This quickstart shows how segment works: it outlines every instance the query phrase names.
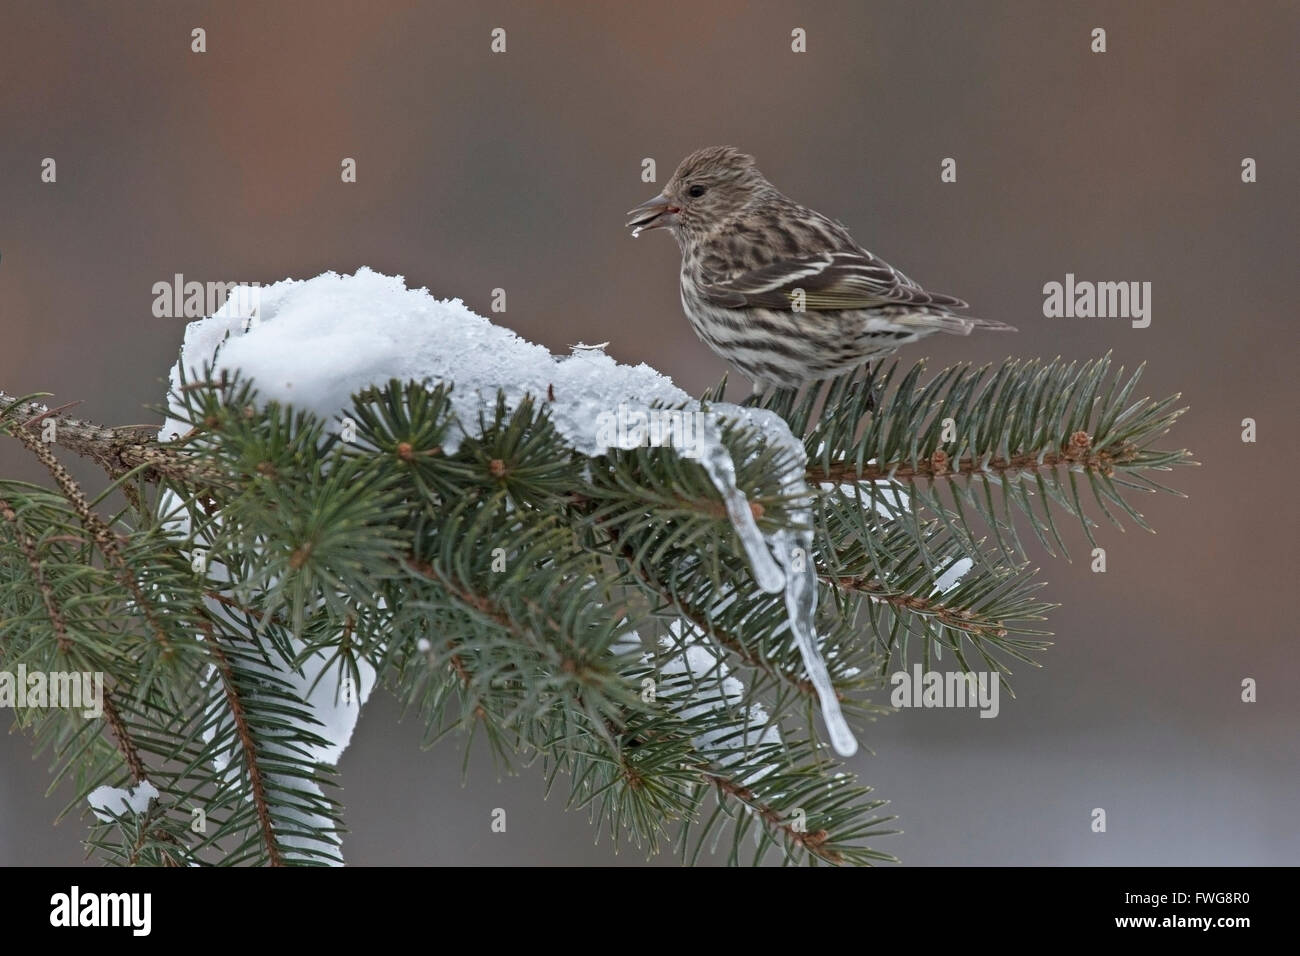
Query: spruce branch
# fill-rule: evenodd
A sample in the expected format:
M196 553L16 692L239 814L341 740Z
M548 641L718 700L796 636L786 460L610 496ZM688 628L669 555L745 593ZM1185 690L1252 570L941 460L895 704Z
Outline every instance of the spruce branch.
M1131 399L1143 368L1126 377L1122 368L1112 375L1109 355L1086 363L1009 360L998 368L955 365L922 382L924 360L900 376L898 363L864 373L851 373L797 399L785 392L766 395L762 404L783 414L807 441L810 484L857 484L876 506L887 504L891 488L905 487L916 503L974 542L978 538L967 517L967 509L976 512L992 532L1000 551L1009 556L1026 554L1015 527L1024 520L1047 552L1068 554L1051 512L1055 506L1079 521L1093 547L1095 522L1087 513L1079 485L1086 482L1098 511L1122 530L1112 506L1149 530L1146 520L1127 501L1121 490L1172 491L1150 477L1150 473L1194 463L1187 451L1155 448L1185 409L1177 407L1178 395L1163 400ZM827 414L813 414L823 401Z
M37 552L35 543L23 528L11 504L0 496L0 514L11 527L13 536L26 560L33 582L40 593L45 610L54 633L59 651L65 654L70 651L71 645L64 617L55 600L53 592L42 571L40 557Z
M173 392L170 416L182 424L170 442L148 441L140 426L107 429L25 399L0 396L0 426L47 465L57 492L0 481L0 658L44 663L70 658L108 675L104 725L60 712L21 718L56 755L56 780L72 776L78 806L96 786L148 781L161 793L144 812L95 824L89 843L106 860L125 864L333 862L342 825L310 696L322 682L335 696L370 673L423 720L426 742L483 732L503 762L540 763L549 788L565 779L570 807L588 811L600 832L653 851L673 842L689 862L726 842L726 860L863 864L893 859L871 845L891 819L817 739L817 695L792 632L785 596L761 592L720 490L702 464L660 447L582 453L560 435L542 397L507 400L503 389L473 422L457 418L451 385L395 381L360 391L336 423L259 397L252 382L203 370ZM1043 543L1061 546L1052 509L1074 515L1093 534L1077 487L1086 481L1102 514L1133 513L1125 492L1160 488L1148 475L1189 461L1155 445L1179 415L1173 400L1131 400L1134 384L1101 360L1083 365L1010 361L995 370L956 365L925 381L924 364L840 378L816 393L762 398L804 442L815 502L785 483L792 451L758 428L727 421L721 435L754 522L771 536L811 519L818 602L816 628L834 693L856 724L875 709L869 697L892 668L949 654L964 671L981 662L1004 676L1045 646L1038 582L1025 563L1015 526L1026 522ZM55 444L99 463L113 482L138 493L126 512L105 519L35 431L50 424ZM195 804L206 808L210 829L198 835L185 825ZM992 543L977 535L970 516L982 519Z
M50 419L56 423L54 443L94 462L101 467L115 480L140 470L143 479L155 482L164 478L187 484L197 485L220 478L219 472L202 468L195 460L153 440L159 429L154 425L134 425L109 427L72 417L42 405L32 396L18 398L0 392L0 432L15 436L30 424Z
M115 741L129 770L131 779L137 784L147 780L147 774L137 746L133 740L130 732L113 698L112 692L105 690L103 702L104 713Z
M249 722L232 667L218 643L214 628L205 627L204 638L215 663L221 686L235 730L250 783L250 794L257 816L259 832L270 866L283 866L281 850L272 820L272 816L257 743Z
M246 739L250 713L227 694L231 732L211 732L213 711L201 703L203 682L193 666L216 648L215 632L203 611L184 610L202 606L189 568L180 571L174 543L137 508L137 528L124 532L97 515L87 495L25 422L8 419L5 427L49 469L61 494L57 496L8 482L4 525L18 531L18 546L44 603L52 647L65 657L76 655L78 669L104 672L103 708L106 736L73 711L26 711L40 744L54 747L58 768L56 780L73 771L76 794L70 807L82 802L94 788L117 779L156 784L162 795L149 810L175 820L160 830L172 845L187 831L178 801L205 790L217 827L193 849L222 847L225 861L249 859L225 840L241 829L241 788L209 769L242 730ZM35 622L26 617L0 629L0 657L49 668L67 667L43 657L41 628L13 631ZM89 842L111 859L140 860L142 846L126 853L117 842L129 838L123 827L95 826ZM41 540L47 547L36 567L30 565L36 542L20 526L22 512L44 519ZM328 807L310 798L284 800L296 790L292 783L276 792L278 806ZM198 727L208 727L208 744L189 752ZM281 777L297 758L280 753L275 758ZM251 764L252 797L262 790L257 764ZM229 685L237 677L228 659L219 670ZM195 637L196 630L212 638L205 648ZM319 854L308 846L298 857L309 860ZM104 557L102 568L91 561L92 549ZM218 810L234 805L235 812L220 820ZM282 856L277 846L267 851L272 863ZM177 859L170 850L152 859ZM291 773L312 776L315 768ZM64 608L76 608L75 621Z
M914 658L911 645L920 644L920 658L928 667L932 658L949 649L964 669L971 670L965 654L973 650L987 666L1009 674L1004 656L1034 665L1030 654L1046 647L1048 634L1037 626L1054 606L1037 600L1034 593L1043 586L1025 564L1005 561L998 552L979 551L980 542L973 542L935 518L912 525L869 507L869 497L855 488L851 494L838 489L824 493L818 523L823 532L818 564L820 578L834 587L842 614L862 620L865 632L874 635L882 677L891 667L905 668ZM916 541L915 529L919 527L925 544Z
M617 549L618 554L640 584L655 597L667 618L680 617L708 635L745 664L774 681L784 682L796 690L808 701L815 701L816 694L811 680L790 666L783 666L762 656L746 641L737 634L716 626L701 608L691 605L674 592L672 586L656 580L643 560L624 542L615 528L606 526L601 529L608 535ZM847 696L837 690L840 701L845 701Z

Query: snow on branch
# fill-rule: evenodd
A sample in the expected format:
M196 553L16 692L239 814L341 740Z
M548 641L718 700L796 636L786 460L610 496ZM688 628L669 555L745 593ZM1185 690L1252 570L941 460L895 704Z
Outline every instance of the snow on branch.
M802 444L776 413L720 402L700 403L648 365L622 366L598 349L581 347L561 358L472 312L459 299L437 300L424 289L407 289L403 280L363 268L351 276L328 273L306 281L288 280L254 290L234 289L222 310L187 327L179 360L170 373L173 394L198 378L237 374L256 383L261 400L282 402L345 427L340 418L356 393L394 379L453 385L449 400L461 434L449 436L443 450L451 454L465 436L479 437L501 395L511 410L528 398L544 401L549 420L570 447L589 458L617 448L660 445L701 463L721 497L751 566L756 590L784 594L791 629L818 697L831 742L840 755L853 755L858 745L845 720L820 653L814 623L818 590L812 552L811 495L803 477L806 460ZM795 529L761 533L745 495L736 487L736 465L722 439L723 423L750 428L784 451L783 493L796 503ZM341 705L318 698L312 702L317 718L345 745L356 718L355 708L341 717L335 710ZM181 438L187 427L173 416L161 428L164 441Z

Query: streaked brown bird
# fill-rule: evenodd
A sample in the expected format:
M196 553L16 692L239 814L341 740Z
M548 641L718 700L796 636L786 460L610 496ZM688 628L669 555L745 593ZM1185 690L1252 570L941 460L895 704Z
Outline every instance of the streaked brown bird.
M968 305L956 297L925 291L913 280L857 244L841 224L784 196L761 174L752 157L730 146L702 148L683 159L662 193L628 212L634 236L647 229L668 228L681 248L680 292L684 310L697 336L754 382L756 391L769 387L792 388L840 374L937 331L965 335L977 328L1014 332L1011 325L957 314Z

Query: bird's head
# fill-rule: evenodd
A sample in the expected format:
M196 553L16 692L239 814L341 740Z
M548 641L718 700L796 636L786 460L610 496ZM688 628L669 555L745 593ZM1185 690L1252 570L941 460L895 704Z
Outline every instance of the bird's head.
M763 197L772 187L758 170L754 158L730 146L702 148L686 157L679 165L662 192L657 196L630 211L627 225L634 228L634 235L648 229L667 228L681 241L683 237L699 236L740 214L747 206Z

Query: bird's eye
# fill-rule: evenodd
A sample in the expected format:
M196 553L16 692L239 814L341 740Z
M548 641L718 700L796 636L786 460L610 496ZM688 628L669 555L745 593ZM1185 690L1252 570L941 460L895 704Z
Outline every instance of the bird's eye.
M700 184L695 184L690 187L687 192L688 196L692 198L698 198L706 192L707 186Z

